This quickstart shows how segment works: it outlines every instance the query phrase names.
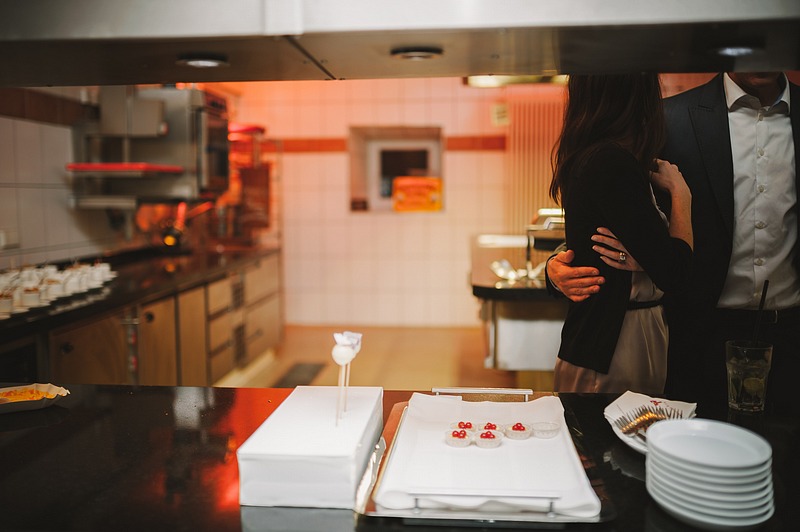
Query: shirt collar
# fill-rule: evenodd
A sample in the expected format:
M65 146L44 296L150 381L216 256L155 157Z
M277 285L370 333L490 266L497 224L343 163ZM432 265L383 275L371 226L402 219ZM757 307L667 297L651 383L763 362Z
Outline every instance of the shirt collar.
M727 107L730 112L735 104L743 98L758 100L753 96L748 94L731 79L726 72L723 76L724 82L724 87ZM784 73L782 73L783 90L776 101L769 107L774 107L782 101L786 103L786 112L790 112L790 95L788 79ZM757 107L761 107L759 103L755 103Z

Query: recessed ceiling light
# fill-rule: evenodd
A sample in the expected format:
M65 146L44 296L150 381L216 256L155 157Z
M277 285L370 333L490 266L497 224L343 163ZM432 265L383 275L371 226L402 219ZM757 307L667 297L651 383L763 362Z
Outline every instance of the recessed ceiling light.
M567 75L517 75L513 76L493 75L487 75L485 76L469 76L465 78L465 82L468 86L480 88L497 88L515 84L555 84L562 85L567 83Z
M180 56L176 63L183 66L188 66L196 68L215 68L229 66L226 56L217 54L205 53L198 53L194 54L185 54Z
M399 47L391 50L391 56L394 58L415 61L427 60L439 57L443 55L443 49L439 47L423 46L412 46L408 47Z
M752 55L755 53L756 49L751 46L725 46L716 49L716 53L723 56L730 57L740 57Z

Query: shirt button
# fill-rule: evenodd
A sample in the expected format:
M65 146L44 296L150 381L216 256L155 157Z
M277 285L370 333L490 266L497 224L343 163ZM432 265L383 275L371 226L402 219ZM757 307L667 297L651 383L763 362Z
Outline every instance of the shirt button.
M760 220L755 223L755 227L758 229L762 229L766 227L767 224L763 221L760 221Z
M757 152L757 153L759 157L763 157L764 155L764 150L763 148L759 148Z
M757 186L757 190L759 193L763 193L766 189L766 187L762 184L760 184Z
M756 258L754 262L756 266L761 266L764 264L764 260L761 258Z

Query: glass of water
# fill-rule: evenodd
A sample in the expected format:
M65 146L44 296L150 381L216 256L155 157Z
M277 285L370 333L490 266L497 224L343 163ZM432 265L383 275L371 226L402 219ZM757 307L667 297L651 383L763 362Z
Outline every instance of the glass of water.
M728 405L730 409L743 412L761 412L764 408L768 374L771 366L772 350L772 345L764 342L757 342L746 340L732 340L726 342L726 358L728 385Z

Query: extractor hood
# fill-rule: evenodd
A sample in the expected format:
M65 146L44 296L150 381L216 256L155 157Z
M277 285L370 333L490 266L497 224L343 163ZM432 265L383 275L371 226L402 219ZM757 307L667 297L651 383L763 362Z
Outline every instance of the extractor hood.
M239 0L231 3L208 0L27 0L2 2L0 9L0 86L99 85L196 82L347 79L608 72L651 70L661 72L706 72L726 70L800 70L800 2L792 0L410 0L395 2L368 0ZM205 55L222 64L217 68L193 68L185 58ZM392 50L416 50L439 51L422 60L420 54L392 54Z

